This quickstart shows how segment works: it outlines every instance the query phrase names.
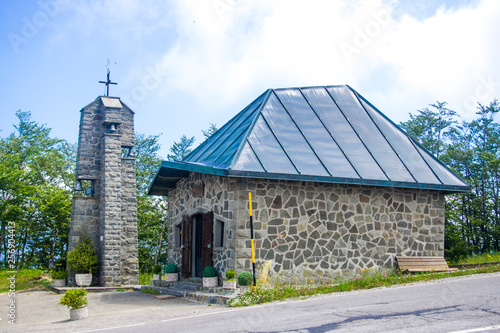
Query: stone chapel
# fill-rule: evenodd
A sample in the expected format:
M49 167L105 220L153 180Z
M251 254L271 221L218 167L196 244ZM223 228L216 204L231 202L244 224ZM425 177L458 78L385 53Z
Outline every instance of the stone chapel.
M206 265L213 265L222 277L226 269L251 270L251 255L248 192L252 193L254 211L255 253L257 263L271 261L271 272L292 276L309 277L351 273L366 269L393 269L396 256L444 256L444 223L445 193L469 191L468 185L352 88L348 86L319 86L302 88L268 89L181 161L163 161L149 190L149 195L168 195L169 228L168 249L169 263L177 264L184 279L198 278Z

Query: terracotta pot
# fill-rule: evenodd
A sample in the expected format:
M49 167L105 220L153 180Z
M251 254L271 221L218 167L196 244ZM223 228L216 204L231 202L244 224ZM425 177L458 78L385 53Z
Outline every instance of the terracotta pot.
M77 320L84 319L88 317L88 308L86 307L82 307L84 308L74 309L70 309L70 320Z
M92 279L92 274L75 274L75 282L78 286L87 287L91 285Z
M218 277L211 277L209 278L203 277L203 287L207 288L211 288L219 286L218 285Z

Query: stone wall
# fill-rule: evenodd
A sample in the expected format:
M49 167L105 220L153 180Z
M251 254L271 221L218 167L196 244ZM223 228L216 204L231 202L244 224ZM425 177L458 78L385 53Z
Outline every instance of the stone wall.
M85 233L89 234L97 245L99 241L98 237L99 223L99 214L98 199L95 197L86 197L74 196L72 201L71 222L71 226L69 234L69 240L68 245L71 250L79 241L81 236ZM70 272L68 279L68 284L73 284L74 280L74 272Z
M102 137L103 156L101 166L101 174L103 175L101 183L100 212L100 245L101 249L100 266L100 283L104 286L121 286L121 232L122 226L121 207L122 203L121 192L122 179L121 178L121 151L120 138L118 134L105 133Z
M121 285L138 285L138 280L139 269L138 254L137 207L136 190L136 185L135 158L121 158L121 178L122 182L121 187L122 191L121 216L121 275Z
M102 155L101 150L102 122L101 107L100 102L96 100L81 110L79 130L79 135L76 166L76 179L100 179L100 168L101 162L100 160ZM96 196L100 195L96 192Z
M176 188L169 193L169 250L169 260L180 266L181 253L179 248L174 247L174 226L182 221L182 215L187 215L201 208L206 211L214 210L215 216L222 215L228 219L225 250L214 253L214 260L217 270L222 274L226 268L233 268L238 272L251 269L251 253L248 205L248 192L252 192L256 254L256 264L271 261L271 274L281 273L291 279L295 277L325 277L340 274L352 274L364 270L393 269L395 255L420 256L444 256L444 195L437 191L305 182L234 178L229 178L191 173L190 177L179 181ZM196 198L191 195L193 186L204 183L204 198Z
M271 272L284 272L290 277L320 277L359 272L363 270L393 269L395 255L418 256L444 256L444 195L436 191L303 182L261 180L249 179L240 181L238 186L244 194L250 190L253 194L255 243L256 249L256 261L272 261ZM251 266L251 254L248 240L249 230L247 212L238 212L237 229L236 270L249 270Z
M213 211L214 215L214 229L217 218L225 222L224 248L214 248L214 266L219 273L223 273L227 269L235 269L235 237L236 223L235 216L237 200L235 193L232 189L233 185L236 181L232 179L197 173L190 173L190 177L179 181L175 190L171 190L168 196L169 208L168 239L169 257L169 263L174 263L181 268L181 251L180 247L175 246L175 227L181 224L183 215L187 215L192 216L201 213ZM197 197L192 195L193 188L198 188L203 185L203 193L202 197Z

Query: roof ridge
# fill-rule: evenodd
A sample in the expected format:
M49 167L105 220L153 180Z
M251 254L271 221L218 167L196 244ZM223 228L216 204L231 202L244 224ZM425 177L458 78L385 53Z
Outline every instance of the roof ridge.
M227 122L217 131L210 137L204 141L182 160L183 162L199 163L203 163L198 159L202 157L209 159L227 140L238 129L241 124L231 130L234 124L243 119L242 123L247 119L254 117L255 112L260 110L260 108L267 99L262 100L263 96L270 90L268 89L245 107ZM260 101L260 105L248 114L245 114L250 110ZM223 151L218 153L221 155L226 152L229 147L228 145ZM241 142L245 141L248 134L248 130L246 134L241 140ZM255 123L255 119L252 119L251 127ZM234 153L230 156L234 157ZM218 140L222 139L222 141Z
M233 169L234 165L238 159L245 145L248 141L249 134L250 136L264 106L267 102L274 89L269 88L262 94L256 99L254 101L258 99L262 96L265 95L262 101L258 107L254 111L254 117L251 124L248 127L242 139L238 148L235 153L232 157L232 160L228 168L229 169Z

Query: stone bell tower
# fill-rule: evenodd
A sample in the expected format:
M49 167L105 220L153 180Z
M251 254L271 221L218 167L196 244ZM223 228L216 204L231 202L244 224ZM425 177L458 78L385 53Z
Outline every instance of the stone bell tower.
M83 108L81 113L76 168L76 183L72 209L69 239L69 249L73 248L84 232L94 240L100 261L99 277L94 276L93 284L97 283L101 286L121 286L138 284L139 267L138 262L137 220L135 158L133 153L134 139L134 112L116 97L100 96ZM71 284L74 275L70 274L69 280Z

